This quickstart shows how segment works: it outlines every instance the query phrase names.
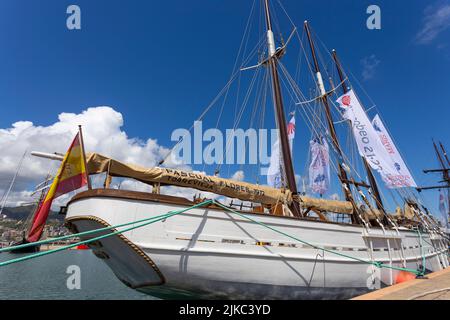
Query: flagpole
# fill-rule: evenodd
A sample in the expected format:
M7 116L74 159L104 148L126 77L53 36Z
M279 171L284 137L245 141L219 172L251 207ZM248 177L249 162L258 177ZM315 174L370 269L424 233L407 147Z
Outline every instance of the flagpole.
M92 188L89 174L87 165L86 156L84 145L84 142L82 132L82 127L83 126L79 125L80 142L82 151L82 155L85 167L87 179L88 189L91 190Z

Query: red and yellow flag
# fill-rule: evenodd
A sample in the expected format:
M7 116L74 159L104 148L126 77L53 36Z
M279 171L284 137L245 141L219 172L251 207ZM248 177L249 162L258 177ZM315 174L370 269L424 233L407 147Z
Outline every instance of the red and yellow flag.
M85 163L84 152L82 142L81 133L78 133L74 139L70 147L65 155L57 174L54 179L52 184L49 189L45 198L40 204L34 217L32 225L28 234L27 241L32 242L38 241L42 234L46 221L48 217L53 200L62 195L80 188L89 183Z

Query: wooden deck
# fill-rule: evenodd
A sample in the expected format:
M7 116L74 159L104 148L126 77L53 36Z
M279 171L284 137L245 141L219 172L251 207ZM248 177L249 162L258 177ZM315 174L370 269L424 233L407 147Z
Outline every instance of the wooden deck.
M450 267L443 270L427 275L425 279L416 279L395 285L366 294L352 299L353 300L450 300Z

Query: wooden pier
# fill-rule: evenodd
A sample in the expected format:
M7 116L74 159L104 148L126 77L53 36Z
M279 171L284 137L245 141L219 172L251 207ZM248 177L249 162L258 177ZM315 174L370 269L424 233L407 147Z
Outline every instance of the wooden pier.
M423 279L415 279L385 288L360 296L354 298L351 300L450 300L450 267L443 270L428 275Z

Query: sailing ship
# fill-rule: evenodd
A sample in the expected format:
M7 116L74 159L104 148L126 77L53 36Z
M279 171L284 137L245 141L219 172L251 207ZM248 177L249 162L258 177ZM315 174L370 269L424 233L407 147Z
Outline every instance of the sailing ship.
M23 246L21 245L31 244L37 242L42 238L44 231L44 224L36 235L32 236L32 231L33 225L39 216L40 207L44 200L53 177L47 175L46 179L42 182L37 185L35 190L31 195L40 194L37 200L31 203L33 209L25 220L23 224L22 239L11 244L12 247L18 247L8 252L13 254L34 253L40 251L40 246L39 244L28 246Z
M330 78L330 90L326 90L316 44L309 24L305 21L304 30L311 55L308 64L315 78L314 98L308 101L304 99L294 78L289 76L281 61L291 40L300 34L295 26L287 41L276 39L272 15L274 3L265 0L261 3L265 24L265 34L256 51L259 56L257 65L249 67L242 65L236 73L265 69L267 84L271 91L276 126L279 132L278 145L279 178L271 186L222 178L217 173L209 175L162 166L149 168L123 162L95 153L87 154L86 169L89 175L106 175L103 188L90 188L74 196L67 205L66 224L75 233L157 217L169 212L187 211L170 218L88 244L96 256L104 261L124 284L134 289L160 297L197 295L208 298L274 298L287 299L310 298L345 298L377 288L377 280L381 286L395 284L405 270L437 271L449 267L447 239L437 227L436 222L412 191L414 184L402 161L388 156L379 134L389 138L381 122L371 123L346 75L335 50L331 54L339 79L337 87ZM313 104L322 111L322 118L313 113L311 146L317 164L311 166L311 181L320 197L298 191L289 138L293 124L288 129L284 105L283 78L294 94L303 113ZM352 131L367 178L366 182L357 174L343 148L337 132L333 109L332 96L339 93L337 110ZM399 206L394 213L390 212L383 198L374 171L378 172L391 190L402 190L403 208ZM330 176L326 167L332 165L330 158L336 159L335 172L345 200L322 198ZM167 186L192 189L222 198L205 204L204 198L189 199L163 193ZM116 178L131 179L149 185L149 193L111 188L111 181ZM356 121L363 121L364 133ZM81 240L94 238L86 235ZM105 235L115 230L101 232Z
M450 233L450 226L449 228L450 220L450 160L448 156L447 152L442 142L436 143L433 139L433 145L434 149L440 168L436 169L427 169L422 171L426 174L431 173L437 173L442 175L442 179L439 185L423 187L418 188L418 191L421 192L425 190L439 190L439 210L442 215L443 219L442 226L447 234L448 236Z
M44 187L39 190L37 190L32 194L40 193L39 199L35 202L31 203L33 209L25 220L23 224L22 233L22 239L19 240L12 243L11 246L17 246L30 243L28 239L28 233L30 229L32 221L36 218L38 211L39 205L41 201L45 195L46 186L44 185L50 181L47 178L43 183L37 186L37 188ZM2 204L0 208L0 217L8 200L10 194L12 190L19 175L22 165L27 154L26 151L19 162L18 167L5 194L2 197ZM31 253L40 251L40 245L31 246L20 248L15 249L10 251L10 253Z

